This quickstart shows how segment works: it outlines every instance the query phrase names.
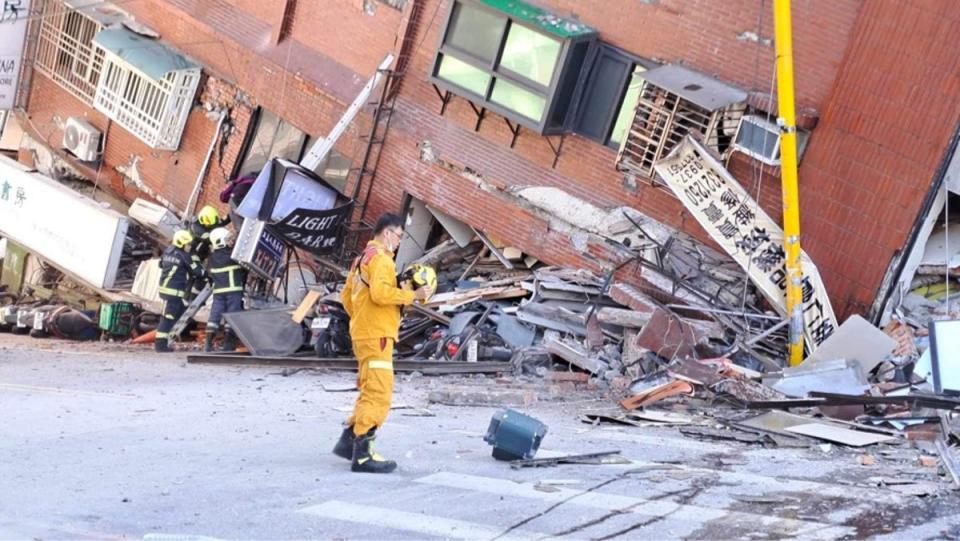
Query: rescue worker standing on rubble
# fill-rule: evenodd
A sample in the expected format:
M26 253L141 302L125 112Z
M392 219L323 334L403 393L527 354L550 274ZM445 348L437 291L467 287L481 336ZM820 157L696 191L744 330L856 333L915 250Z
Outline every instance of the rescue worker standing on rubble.
M428 286L414 291L406 281L403 288L399 287L393 253L399 246L403 233L403 221L398 215L387 213L380 217L373 231L374 237L354 262L348 275L341 296L342 303L350 317L350 332L354 353L358 361L358 382L359 394L354 409L339 440L332 451L336 455L352 461L351 470L355 472L390 473L396 469L396 462L384 458L372 450L376 430L383 425L390 409L394 383L393 361L393 348L398 337L402 306L429 298L432 292Z
M204 351L209 352L213 350L213 341L219 329L224 313L238 312L243 310L243 298L247 275L246 270L231 258L233 234L230 230L220 226L210 232L210 242L212 251L209 257L208 273L212 281L213 288L210 313L206 328L206 336ZM234 351L236 347L236 336L230 327L226 325L224 337L223 351Z
M161 271L159 293L163 302L162 315L156 334L155 343L156 352L169 352L173 351L169 344L169 332L185 310L184 298L192 278L198 280L205 280L205 274L203 269L187 250L194 240L193 236L188 230L177 230L174 235L171 245L162 254L160 264Z

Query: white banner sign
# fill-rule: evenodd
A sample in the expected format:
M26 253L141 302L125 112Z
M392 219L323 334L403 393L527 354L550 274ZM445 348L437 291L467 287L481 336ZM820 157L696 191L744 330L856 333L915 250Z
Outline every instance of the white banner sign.
M96 287L111 288L114 282L128 227L127 219L119 213L103 208L95 201L45 176L28 171L18 163L0 155L0 236L7 237L66 271Z
M2 7L0 14L0 110L9 110L14 108L23 53L29 13L30 0L0 0Z
M687 136L667 157L657 162L655 169L686 207L711 236L748 274L753 282L782 316L786 316L786 256L783 245L783 230L759 206L718 160L699 142ZM806 342L808 351L812 351L836 330L838 324L818 270L806 254L801 252L801 263L803 275L802 295Z

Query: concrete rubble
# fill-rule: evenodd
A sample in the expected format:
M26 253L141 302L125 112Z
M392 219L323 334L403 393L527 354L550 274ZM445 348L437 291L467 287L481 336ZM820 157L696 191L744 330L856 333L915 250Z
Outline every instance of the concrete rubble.
M960 368L951 349L943 345L935 356L931 322L955 319L915 293L882 330L857 315L850 318L799 366L785 366L786 327L771 311L743 273L724 256L680 233L658 230L651 234L626 211L620 221L607 214L604 223L586 223L591 230L617 230L623 262L598 272L548 265L476 230L473 238L440 240L413 261L437 269L439 291L427 302L407 310L396 347L398 373L408 381L427 375L476 374L476 378L496 377L492 384L431 386L426 402L449 406L528 407L540 401L562 400L573 392L589 392L607 402L606 408L584 407L576 416L590 425L615 424L639 431L651 426L672 427L687 438L729 441L748 446L829 448L851 453L851 462L867 468L881 460L916 464L939 473L939 482L887 479L880 483L898 492L922 496L960 486L956 444L960 443L959 400L941 389ZM250 337L238 332L252 354L213 356L190 353L189 363L272 364L300 369L342 370L352 367L349 350L309 348L321 339L311 322L337 309L339 280L314 285L299 307L279 306L239 314L252 320ZM26 289L22 295L4 294L0 331L82 340L142 341L158 320L149 303L105 302L86 312ZM256 329L285 328L284 348L272 349L256 342ZM547 461L538 466L555 466L564 460ZM142 263L144 276L149 276L150 264Z

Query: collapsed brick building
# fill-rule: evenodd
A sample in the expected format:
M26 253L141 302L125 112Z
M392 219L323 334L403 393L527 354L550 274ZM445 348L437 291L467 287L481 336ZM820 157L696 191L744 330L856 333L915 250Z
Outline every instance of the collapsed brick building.
M52 176L80 176L125 198L148 197L181 214L213 202L228 179L258 171L271 156L300 160L316 139L327 135L388 53L395 57L379 121L390 126L369 138L376 111L367 106L316 172L347 194L361 181L355 219L369 222L416 199L546 262L599 269L613 264L604 246L571 236L576 208L632 207L655 220L710 242L677 198L657 182L651 165L685 133L697 133L722 155L729 170L777 221L781 205L773 87L774 57L771 6L762 0L617 2L485 0L114 0L42 0L33 2L27 44L29 75L17 118L25 134L18 157ZM801 135L800 187L803 246L819 268L838 314L878 314L909 270L908 257L936 207L955 149L960 110L960 59L953 47L960 9L938 1L816 0L793 3L794 54ZM103 136L96 160L82 161L61 144L70 119L81 119ZM664 120L653 129L630 129L638 109ZM550 202L522 194L530 187L552 188Z

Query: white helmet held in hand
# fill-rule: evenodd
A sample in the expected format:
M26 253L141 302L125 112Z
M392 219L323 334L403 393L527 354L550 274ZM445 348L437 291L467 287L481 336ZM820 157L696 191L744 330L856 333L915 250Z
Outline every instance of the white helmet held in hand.
M210 232L209 236L211 244L214 249L218 249L225 248L233 242L233 235L231 231L224 227L219 227Z

